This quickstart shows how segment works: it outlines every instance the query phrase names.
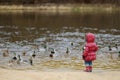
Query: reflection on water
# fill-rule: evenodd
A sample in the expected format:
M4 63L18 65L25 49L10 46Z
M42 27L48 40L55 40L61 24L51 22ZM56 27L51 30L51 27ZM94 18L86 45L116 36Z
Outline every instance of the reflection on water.
M94 67L98 69L120 69L119 64L120 66L120 60L118 56L118 52L120 49L120 23L119 25L120 17L120 12L104 13L66 13L62 14L58 13L51 14L47 13L33 12L29 13L25 12L26 13L0 13L0 66L2 67L22 69L37 69L41 70L54 69L78 70L84 69L84 65L82 59L81 60L82 49L84 42L84 36L86 32L91 32L95 33L97 38L96 41L100 48L97 54L97 59L94 63ZM23 61L19 62L22 63L19 65L15 63L14 64L9 63L9 61L14 55L14 53L20 54ZM29 59L30 57L34 52L34 50L37 56L33 60L33 64L35 65L31 66L29 63ZM7 50L8 48L10 55L9 57L2 57L3 50ZM51 50L49 49L54 48L55 50L54 58L50 58L49 55ZM113 48L112 52L108 51L108 47L110 44ZM66 52L67 49L69 49L69 53L67 55ZM26 52L26 56L21 55L24 52ZM118 51L115 47L117 47L115 45L116 43L118 47ZM70 44L73 43L72 45Z

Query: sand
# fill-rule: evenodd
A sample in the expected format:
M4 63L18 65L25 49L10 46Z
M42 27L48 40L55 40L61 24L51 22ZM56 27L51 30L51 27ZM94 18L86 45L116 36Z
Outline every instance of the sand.
M61 72L55 71L49 72L45 71L47 72L42 71L28 70L23 71L22 69L22 71L18 70L14 70L0 69L0 80L120 80L120 72L118 71L114 71L98 72L94 72L90 73L81 71L79 72L80 71L74 72L69 72L71 71L65 72Z

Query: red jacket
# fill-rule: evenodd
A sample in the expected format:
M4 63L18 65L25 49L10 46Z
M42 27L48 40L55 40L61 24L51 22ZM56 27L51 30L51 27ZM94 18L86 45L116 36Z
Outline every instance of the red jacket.
M85 48L83 54L83 59L86 61L92 61L96 59L96 52L98 49L98 47L94 41L95 41L95 35L91 33L87 33L89 34L86 34L86 41Z

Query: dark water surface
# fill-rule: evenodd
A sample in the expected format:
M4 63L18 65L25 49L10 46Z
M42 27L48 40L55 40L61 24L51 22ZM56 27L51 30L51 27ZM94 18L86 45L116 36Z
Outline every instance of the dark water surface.
M81 60L82 49L84 42L84 37L85 33L90 32L91 32L95 33L96 37L96 41L100 48L97 54L97 59L94 63L94 67L97 69L119 69L120 71L120 60L118 56L118 51L120 51L120 12L111 12L105 13L107 12L87 13L53 13L35 12L31 12L15 13L7 12L5 13L0 13L0 47L1 47L0 51L1 56L0 57L1 61L0 62L0 66L3 67L23 68L23 69L27 68L34 69L41 69L39 70L46 69L53 69L74 70L80 70L84 68L84 65L82 59ZM28 60L28 56L33 53L34 50L37 54L37 58L34 59L34 66L30 66L28 63L30 62L21 62L21 65L14 64L9 63L9 61L13 56L14 52L21 55L22 51L23 53L24 51L29 55L25 57L21 57L24 59L22 60ZM48 50L45 51L44 46L45 45L49 48L53 48L57 51L56 52L53 59L49 58L50 51ZM2 57L3 50L6 50L9 49L10 57ZM108 46L110 45L114 48L113 49L110 53L108 50ZM36 49L32 47L36 45L40 47L38 52ZM67 56L66 53L67 47L70 51L70 52ZM115 45L116 43L118 46L118 50L116 50ZM113 52L112 57L111 56L111 52L112 54ZM73 43L73 45L70 44Z

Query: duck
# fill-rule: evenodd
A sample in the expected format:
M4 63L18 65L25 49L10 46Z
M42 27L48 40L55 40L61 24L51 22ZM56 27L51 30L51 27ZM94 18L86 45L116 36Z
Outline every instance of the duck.
M16 53L14 53L14 55L11 60L9 60L10 65L17 60Z
M16 60L17 60L17 57L15 56L11 59Z
M55 53L54 49L52 48L51 52L49 56L49 57L53 58L53 56Z
M39 52L43 52L43 53L48 50L48 48L47 44L43 44L41 48L40 46L38 49Z
M118 46L119 45L115 44L115 47L118 51Z
M73 46L73 42L71 42L71 46Z
M47 45L45 44L43 45L44 49L47 49Z
M8 57L9 55L9 50L7 49L8 50L4 50L3 53L3 57Z
M19 63L22 62L21 56L19 55L18 54L17 63L17 64L21 64Z
M67 54L69 54L70 50L69 52L69 48L67 48L66 53Z
M120 58L120 51L117 53L119 53L118 57Z
M32 55L33 58L37 57L36 56L35 51L34 52Z
M26 55L26 51L23 51L22 54L24 57Z
M31 56L29 59L30 65L33 65L33 60Z
M112 51L112 49L110 45L108 47L109 52L110 51Z
M118 45L116 43L114 47L113 45L113 47L109 45L108 48L109 52L113 52L114 53L118 52Z
M13 60L17 60L16 53L14 53L14 55L12 59Z
M101 48L102 51L108 53L118 53L118 50L119 48L117 44L116 44L113 46L109 45L109 46Z

